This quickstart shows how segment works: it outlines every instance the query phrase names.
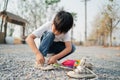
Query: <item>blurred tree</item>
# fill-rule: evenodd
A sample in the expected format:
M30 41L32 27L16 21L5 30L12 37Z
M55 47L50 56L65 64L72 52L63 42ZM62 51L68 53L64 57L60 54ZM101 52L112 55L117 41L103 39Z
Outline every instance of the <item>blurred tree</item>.
M58 3L61 1L59 0L45 0L46 10L46 12L49 12L45 14L47 15L45 16L49 18L47 19L50 20L55 16L53 15L57 10L58 12L59 7L58 9ZM47 14L49 13L49 15Z
M106 33L108 32L104 30L106 30L102 20L104 20L101 14L99 12L95 17L92 24L92 30L90 36L89 35L88 40L92 40L94 44L99 45L105 45L105 42L107 35Z
M77 13L73 12L71 12L71 13L73 17L74 23L73 21L73 26L71 30L71 41L73 41L73 32L74 34L73 29L75 26L75 21L77 21Z
M60 2L60 0L45 0L45 3L48 5L52 5L56 3Z
M117 26L120 21L120 16L118 15L120 11L120 10L119 6L120 8L119 4L116 3L115 0L109 0L109 2L106 6L103 12L102 11L103 15L102 26L106 27L104 30L108 31L110 36L110 46L112 46L112 42L113 36L112 35L113 31Z
M3 1L4 3L2 11L6 11L7 9L8 4L8 0L5 0ZM1 29L0 29L2 33L3 20L2 18L1 25ZM5 27L8 25L6 24L7 25L3 27ZM2 2L2 1L1 0L1 2ZM2 4L1 3L1 5L2 5ZM6 37L6 34L5 35Z
M42 20L45 16L45 11L43 10L45 10L44 6L44 2L41 0L36 0L38 1L34 0L20 0L19 6L18 4L20 14L26 18L29 22L30 23L29 27L28 31L29 29L29 33L30 32L36 29L41 25L43 21Z
M49 16L51 17L53 14L51 14L46 10L50 7L49 6L54 4L60 1L61 0L20 0L19 6L18 4L20 14L22 14L27 20L28 18L28 20L30 24L28 28L27 26L28 30L27 28L28 33L29 33L36 29L46 21ZM56 10L57 9L53 10L56 11ZM52 10L51 8L50 10Z
M120 14L119 16L120 9L119 4L117 4L115 0L108 0L108 4L105 4L102 9L102 12L101 10L102 16L101 14L97 15L97 18L96 16L93 22L93 30L91 34L90 38L94 38L94 40L96 35L97 41L96 39L97 43L101 44L105 46L108 45L106 42L108 39L108 35L110 38L110 43L109 41L111 47L112 45L112 41L113 37L112 34L114 29L117 29L117 25L119 24L120 20Z

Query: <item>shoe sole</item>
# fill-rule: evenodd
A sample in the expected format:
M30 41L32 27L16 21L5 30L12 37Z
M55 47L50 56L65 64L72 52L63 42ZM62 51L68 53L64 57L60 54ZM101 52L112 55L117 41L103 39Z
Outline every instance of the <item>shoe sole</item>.
M80 74L76 73L73 71L68 72L67 75L67 76L71 78L80 79L87 78L88 79L97 78L97 76L94 72L87 68L85 69L91 73L87 74Z

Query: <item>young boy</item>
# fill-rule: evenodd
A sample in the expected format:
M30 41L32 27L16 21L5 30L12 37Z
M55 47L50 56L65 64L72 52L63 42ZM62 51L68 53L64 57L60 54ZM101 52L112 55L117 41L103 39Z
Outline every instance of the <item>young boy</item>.
M57 62L57 60L59 60L65 57L75 51L75 46L71 43L70 38L71 40L70 36L69 31L72 27L73 25L73 19L72 15L69 12L61 11L57 13L53 21L54 22L48 22L45 24L41 26L36 30L32 32L33 33L29 35L26 39L26 41L31 48L35 54L36 56L36 60L37 64L39 64L43 65L45 63L45 59L44 56L45 56L49 53L54 53L54 55L48 59L47 64L53 64ZM36 38L41 38L40 43L39 50L36 46L34 40Z

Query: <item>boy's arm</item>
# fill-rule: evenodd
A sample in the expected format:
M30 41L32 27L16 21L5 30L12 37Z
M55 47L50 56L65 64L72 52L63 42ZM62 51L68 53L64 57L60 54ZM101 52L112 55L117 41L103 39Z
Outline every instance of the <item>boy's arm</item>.
M39 65L40 63L43 64L45 60L44 59L43 55L41 53L38 49L34 41L34 39L37 37L35 35L31 34L26 38L26 41L35 54L36 56L36 60Z
M57 54L51 57L48 63L49 64L53 63L57 60L63 57L71 52L72 48L71 42L69 41L65 42L65 44L66 48L64 50Z
M69 53L71 52L72 48L71 42L70 41L66 41L68 42L65 42L65 46L66 48L62 51L56 55L55 54L56 59L59 59L63 57Z

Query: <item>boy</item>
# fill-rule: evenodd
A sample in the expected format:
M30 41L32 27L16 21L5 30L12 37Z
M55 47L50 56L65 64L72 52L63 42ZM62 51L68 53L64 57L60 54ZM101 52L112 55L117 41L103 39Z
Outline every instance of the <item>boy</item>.
M44 56L45 56L49 53L54 53L54 55L48 59L47 64L53 64L57 62L57 60L59 60L65 57L74 51L75 51L75 46L71 43L70 39L70 35L68 31L72 28L73 24L73 19L72 15L69 12L61 11L57 13L53 21L54 22L48 22L40 27L36 30L32 32L33 33L29 35L26 39L26 41L31 48L35 54L36 56L36 60L37 64L39 64L43 65L45 63L45 59ZM40 43L39 50L36 46L34 40L36 38L41 38Z

